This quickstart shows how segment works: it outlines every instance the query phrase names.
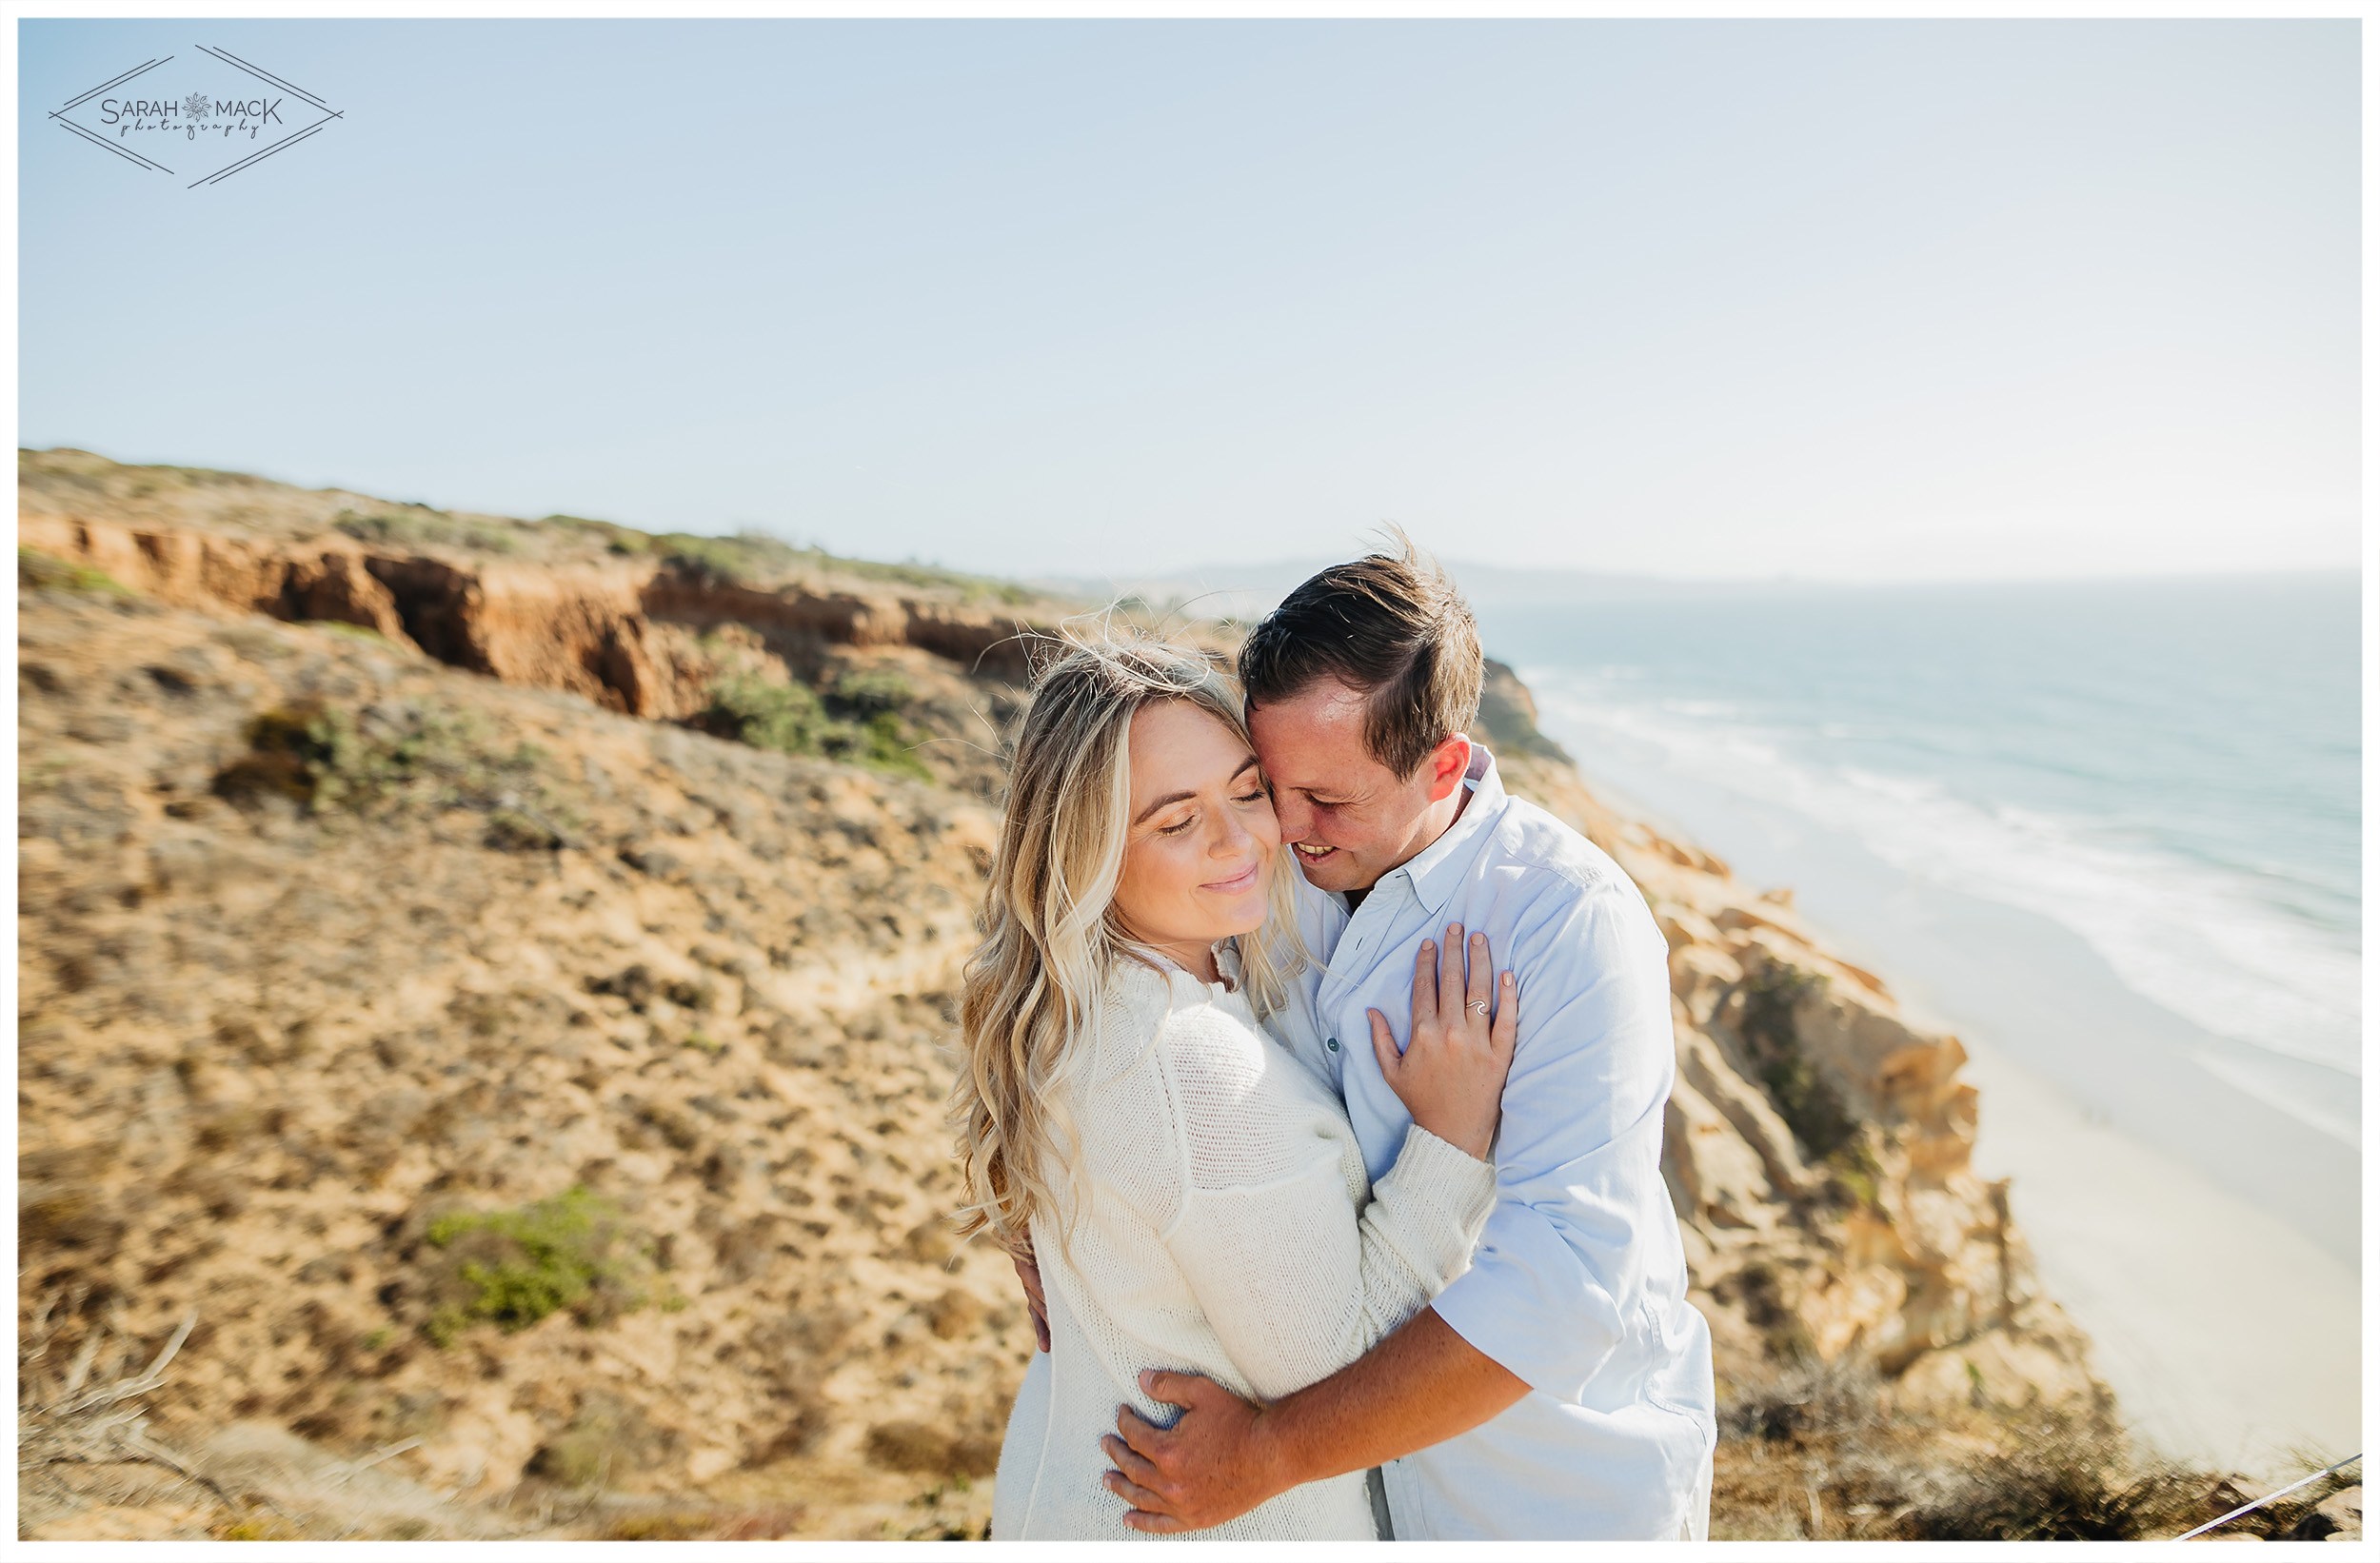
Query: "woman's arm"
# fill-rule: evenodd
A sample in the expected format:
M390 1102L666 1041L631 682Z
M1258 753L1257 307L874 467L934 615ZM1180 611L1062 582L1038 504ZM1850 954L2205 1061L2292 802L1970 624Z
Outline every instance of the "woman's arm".
M1192 1172L1182 1206L1166 1241L1233 1361L1258 1395L1273 1398L1329 1375L1402 1324L1465 1267L1495 1197L1496 1171L1485 1159L1517 1019L1513 988L1491 991L1485 940L1475 940L1468 976L1459 928L1451 930L1445 953L1428 947L1417 964L1412 1033L1400 1053L1382 1019L1374 1026L1383 1069L1416 1112L1398 1157L1350 1223L1348 1168L1359 1161L1344 1117L1335 1113L1319 1134L1312 1098L1287 1088L1281 1055L1259 1036L1241 1037L1274 1063L1274 1075L1240 1094L1202 1077L1231 1051L1193 1046L1167 1050L1166 1065ZM1212 1011L1214 1023L1238 1024Z
M1259 1397L1273 1399L1330 1375L1406 1321L1464 1267L1494 1200L1495 1170L1418 1126L1411 1129L1398 1160L1353 1220L1338 1139L1307 1132L1299 1167L1265 1184L1193 1189L1166 1240L1230 1360ZM1260 1120L1247 1125L1253 1135L1266 1132Z

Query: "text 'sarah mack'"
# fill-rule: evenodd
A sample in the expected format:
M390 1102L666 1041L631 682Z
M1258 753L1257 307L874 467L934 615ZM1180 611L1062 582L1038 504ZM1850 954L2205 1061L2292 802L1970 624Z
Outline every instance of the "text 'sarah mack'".
M194 93L181 100L102 99L99 106L101 123L119 129L119 135L129 130L163 130L182 127L192 140L202 131L226 134L245 128L252 137L267 125L287 124L281 113L284 99L209 100Z

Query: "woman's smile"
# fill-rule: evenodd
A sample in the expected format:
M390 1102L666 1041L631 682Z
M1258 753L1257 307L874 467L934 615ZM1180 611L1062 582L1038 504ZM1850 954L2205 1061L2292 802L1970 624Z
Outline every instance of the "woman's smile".
M1227 879L1204 882L1200 889L1222 895L1236 895L1255 886L1261 864L1261 860L1251 860L1245 867Z

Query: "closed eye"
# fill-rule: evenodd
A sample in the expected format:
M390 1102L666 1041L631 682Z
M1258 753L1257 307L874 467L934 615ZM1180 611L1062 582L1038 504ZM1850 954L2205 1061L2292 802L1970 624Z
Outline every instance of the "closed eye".
M1177 835L1188 829L1197 820L1194 814L1174 824L1158 827L1157 834L1167 836Z

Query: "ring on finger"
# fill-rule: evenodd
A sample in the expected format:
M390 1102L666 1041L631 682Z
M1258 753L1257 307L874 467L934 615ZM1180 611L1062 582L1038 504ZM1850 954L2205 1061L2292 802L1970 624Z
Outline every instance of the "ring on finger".
M1490 1007L1487 1001L1478 999L1473 999L1468 1002L1467 1008L1483 1016L1487 1015Z

